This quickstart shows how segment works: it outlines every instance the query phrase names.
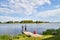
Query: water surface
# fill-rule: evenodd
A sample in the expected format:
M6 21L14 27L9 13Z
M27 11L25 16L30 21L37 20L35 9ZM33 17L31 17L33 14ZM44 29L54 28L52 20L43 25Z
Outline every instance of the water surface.
M60 28L60 23L42 23L38 24L26 24L27 28L27 31L33 32L35 30L38 32L36 33L40 33L39 34L48 29L56 29ZM22 25L25 26L25 24L0 24L0 34L11 34L12 35L17 34L21 34L22 29Z

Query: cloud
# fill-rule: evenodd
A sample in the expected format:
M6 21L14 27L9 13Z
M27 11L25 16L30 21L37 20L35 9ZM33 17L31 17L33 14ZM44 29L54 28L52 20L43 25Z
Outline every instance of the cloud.
M42 18L44 18L44 19L47 18L49 19L49 17L58 17L59 19L60 15L60 5L55 6L57 5L50 5L54 3L50 3L53 1L49 0L7 0L3 2L2 0L0 3L0 14L8 14L3 16L0 15L0 19L3 20L7 21L10 20L19 20L28 19L39 20L39 17L43 17L41 18L43 20ZM13 14L14 15L17 14L19 14L15 16L17 17L14 16L13 18ZM53 9L51 10L49 10L49 9L50 6L50 9ZM40 7L41 5L41 9L39 9ZM38 7L38 9L35 8ZM47 10L44 9L47 8ZM43 6L46 5L47 5L47 6ZM46 7L48 6L48 8ZM41 10L43 11L40 11ZM38 11L39 11L39 12L38 13ZM19 16L18 17L18 15L19 15ZM20 18L19 19L19 17L20 17Z
M56 5L55 8L60 8L60 5Z
M0 21L20 21L21 19L16 17L4 16L0 16Z
M33 11L34 11L34 8L36 5L40 5L41 6L41 5L45 5L47 3L48 5L51 5L51 3L50 0L8 0L9 1L9 3L7 1L6 4L2 2L1 4L1 6L7 7L7 8L4 8L2 9L0 8L1 10L0 10L1 12L5 12L5 13L19 13L19 14L23 14L24 13L25 15L29 15L32 14ZM2 11L1 10L2 10Z
M59 14L60 16L60 8L56 8L58 9L49 10L41 12L40 11L37 15L36 13L35 16L40 17L38 16L43 17L60 17Z
M5 16L0 16L0 21L4 22L9 21L16 21L27 20L34 20L34 18L32 17L25 17L22 18L20 17L21 18L17 17Z

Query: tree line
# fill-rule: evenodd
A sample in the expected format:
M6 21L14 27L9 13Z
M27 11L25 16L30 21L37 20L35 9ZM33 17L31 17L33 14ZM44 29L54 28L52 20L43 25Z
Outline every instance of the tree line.
M21 20L23 21L18 22L20 21L12 21L2 22L5 23L49 23L47 22L39 21L27 20ZM1 21L0 23L2 23Z

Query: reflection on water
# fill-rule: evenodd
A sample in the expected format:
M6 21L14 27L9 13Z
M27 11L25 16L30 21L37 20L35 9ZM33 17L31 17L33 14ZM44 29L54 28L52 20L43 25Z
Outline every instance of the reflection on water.
M38 32L36 33L40 33L39 34L46 30L47 29L55 29L60 28L60 23L43 23L39 24L26 24L27 26L27 30L31 32L33 32L35 30ZM23 26L21 25L25 26L25 24L0 24L0 34L12 34L12 35L21 33L22 29L21 27Z

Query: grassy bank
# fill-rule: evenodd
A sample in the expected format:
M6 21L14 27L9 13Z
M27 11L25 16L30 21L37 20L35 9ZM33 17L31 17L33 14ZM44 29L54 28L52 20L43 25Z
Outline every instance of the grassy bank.
M0 35L0 40L42 40L47 38L54 37L51 35L45 35L42 37L28 37L28 36L24 34L20 34L15 36L5 35Z

